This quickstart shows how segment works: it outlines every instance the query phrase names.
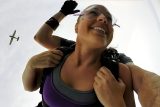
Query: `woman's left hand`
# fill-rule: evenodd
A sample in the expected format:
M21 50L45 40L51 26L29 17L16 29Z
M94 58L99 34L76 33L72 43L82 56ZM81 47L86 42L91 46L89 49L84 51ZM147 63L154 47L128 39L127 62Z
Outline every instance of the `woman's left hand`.
M110 70L105 67L101 67L97 73L96 77L95 75L95 80L93 86L96 94L98 98L102 105L104 105L106 107L125 107L125 102L124 104L123 96L125 89L125 85L121 79L119 79L119 81L116 80L112 74Z

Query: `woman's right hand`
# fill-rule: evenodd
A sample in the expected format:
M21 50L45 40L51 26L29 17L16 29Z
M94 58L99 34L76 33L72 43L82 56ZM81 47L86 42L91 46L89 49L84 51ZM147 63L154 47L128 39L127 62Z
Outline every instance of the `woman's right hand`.
M40 69L45 68L54 67L58 64L59 64L60 61L63 55L63 53L59 50L48 50L50 51L46 51L41 53L34 56L29 60L29 64L32 69Z

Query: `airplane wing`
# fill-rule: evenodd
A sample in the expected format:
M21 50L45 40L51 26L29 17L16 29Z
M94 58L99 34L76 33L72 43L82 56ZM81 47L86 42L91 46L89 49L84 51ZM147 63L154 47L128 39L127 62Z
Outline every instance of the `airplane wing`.
M13 38L11 37L9 45L10 43L10 46L13 40Z
M16 30L14 30L14 32L12 36L14 37L16 33Z

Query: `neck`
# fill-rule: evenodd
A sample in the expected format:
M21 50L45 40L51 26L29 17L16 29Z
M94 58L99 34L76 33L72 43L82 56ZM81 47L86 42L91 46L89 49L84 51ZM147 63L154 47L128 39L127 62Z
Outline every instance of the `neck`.
M102 64L100 62L101 54L103 51L103 49L98 49L86 47L76 45L78 46L75 47L75 51L71 54L70 58L71 58L76 67L98 67Z

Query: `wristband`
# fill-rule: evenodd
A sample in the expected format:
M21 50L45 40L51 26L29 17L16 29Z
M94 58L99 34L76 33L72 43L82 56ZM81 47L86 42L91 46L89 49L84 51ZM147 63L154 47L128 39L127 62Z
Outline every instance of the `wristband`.
M52 17L47 21L46 22L47 26L48 24L54 31L59 25L58 19L57 21L54 17L53 17Z

